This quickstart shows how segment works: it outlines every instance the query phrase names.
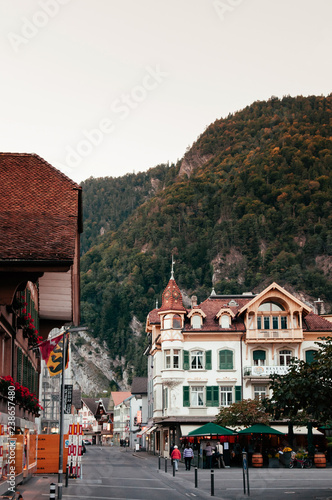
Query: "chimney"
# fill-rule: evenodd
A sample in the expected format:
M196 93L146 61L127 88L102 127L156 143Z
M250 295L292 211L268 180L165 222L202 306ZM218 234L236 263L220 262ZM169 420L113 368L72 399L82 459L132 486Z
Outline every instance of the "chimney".
M316 309L316 314L320 315L324 313L324 303L319 297L318 300L314 301L314 302Z
M197 307L197 296L193 295L191 298L191 306L192 310L196 305Z

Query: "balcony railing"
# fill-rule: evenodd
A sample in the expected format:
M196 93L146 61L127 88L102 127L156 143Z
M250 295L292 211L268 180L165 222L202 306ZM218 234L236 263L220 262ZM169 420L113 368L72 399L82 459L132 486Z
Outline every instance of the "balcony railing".
M244 367L244 376L259 377L268 377L274 374L284 375L288 372L289 368L288 366L247 366L249 367Z
M258 329L252 330L247 330L246 336L247 340L255 340L265 341L263 340L269 341L278 339L301 340L303 339L303 330L300 328L292 328L288 329L269 330L265 329L263 330Z

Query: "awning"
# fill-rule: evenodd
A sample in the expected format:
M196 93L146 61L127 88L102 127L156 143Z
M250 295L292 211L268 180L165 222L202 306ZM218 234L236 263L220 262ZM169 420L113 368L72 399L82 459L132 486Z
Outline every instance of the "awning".
M145 429L136 431L141 435L141 436L148 433L148 431L153 427L151 426L146 426Z
M294 426L293 429L293 434L298 435L307 435L308 431L307 427L305 426ZM276 429L285 434L288 434L288 425L273 425L273 428ZM323 433L318 430L314 428L312 428L312 434L315 435L324 435Z
M184 425L180 425L181 432L182 436L188 436L189 433L199 428L202 425L196 425L182 424Z
M157 427L155 426L153 426L147 430L146 433L147 435L153 432Z

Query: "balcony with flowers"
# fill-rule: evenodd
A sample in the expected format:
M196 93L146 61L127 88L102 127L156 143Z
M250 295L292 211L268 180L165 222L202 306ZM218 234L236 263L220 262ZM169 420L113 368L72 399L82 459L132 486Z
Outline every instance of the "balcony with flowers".
M29 413L36 418L43 409L36 395L36 394L30 392L28 388L14 381L14 379L10 376L3 377L0 377L0 397L2 405L0 406L5 406L4 410L7 411L9 403L12 408L15 404L15 415L21 417L29 417Z

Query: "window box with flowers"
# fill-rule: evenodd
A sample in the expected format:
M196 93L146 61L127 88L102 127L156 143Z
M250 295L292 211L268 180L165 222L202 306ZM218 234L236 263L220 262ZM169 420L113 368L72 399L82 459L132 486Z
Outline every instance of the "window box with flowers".
M23 386L17 382L10 376L0 377L0 394L4 399L8 398L9 387L15 387L15 404L32 413L36 416L39 416L40 411L43 410L38 399L35 394L30 392L28 388Z
M29 346L34 346L41 342L44 339L38 335L38 330L34 324L34 320L31 316L31 314L27 312L26 307L22 308L20 316L18 318L18 325L23 331L23 337L28 339Z

